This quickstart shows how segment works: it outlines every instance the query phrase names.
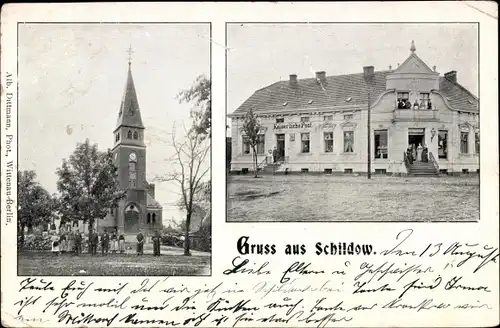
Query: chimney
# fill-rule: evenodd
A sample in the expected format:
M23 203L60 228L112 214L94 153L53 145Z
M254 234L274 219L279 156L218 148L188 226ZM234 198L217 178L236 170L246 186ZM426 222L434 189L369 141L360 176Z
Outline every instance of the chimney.
M374 66L364 66L363 69L364 72L363 73L365 79L371 79L373 77L374 73Z
M324 83L326 82L326 72L324 71L320 71L316 72L316 78L319 82Z
M290 84L294 85L297 84L297 75L295 74L290 74L289 76L289 80Z
M455 84L457 83L457 72L455 71L451 71L449 72L444 74L444 77L449 81Z

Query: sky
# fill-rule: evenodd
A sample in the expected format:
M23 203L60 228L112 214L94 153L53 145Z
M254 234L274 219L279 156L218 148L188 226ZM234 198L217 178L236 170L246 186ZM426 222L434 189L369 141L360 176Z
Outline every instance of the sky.
M128 47L132 47L132 71L143 122L146 128L145 141L147 148L147 180L156 184L156 198L163 207L163 221L167 226L172 218L178 223L183 214L174 203L179 199L177 187L167 182L160 183L153 181L156 176L164 176L176 168L166 164L164 160L173 156L173 149L168 143L174 122L179 132L183 123L189 126L189 114L192 104L180 104L176 97L179 92L190 87L200 73L210 77L210 24L147 24L143 25L127 24L27 24L19 26L19 170L32 169L36 171L39 182L51 193L57 192L57 183L56 169L61 166L62 158L68 158L78 144L88 138L103 151L113 146L115 128L128 70Z
M437 70L441 75L452 70L457 70L458 82L474 94L478 96L478 32L476 24L227 24L227 113L231 113L257 90L281 80L288 80L290 74L297 74L299 79L313 77L316 71L326 71L327 76L344 74L361 73L364 66L374 66L376 71L389 69L389 64L395 69L399 63L403 63L410 54L411 40L415 41L417 55L431 68L435 65Z

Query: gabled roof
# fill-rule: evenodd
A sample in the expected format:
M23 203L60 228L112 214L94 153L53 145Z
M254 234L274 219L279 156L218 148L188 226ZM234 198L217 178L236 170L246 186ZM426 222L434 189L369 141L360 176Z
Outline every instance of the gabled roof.
M156 208L161 209L162 207L159 202L154 199L148 192L147 195L147 207L150 208Z
M141 115L134 83L131 71L131 66L129 62L129 66L126 84L119 112L117 123L117 128L121 126L135 127L140 128L144 128L142 121Z
M430 67L429 69L428 65L413 52L394 72L397 73L428 73L435 74L437 75L436 71L435 73Z
M363 73L356 74L333 76L326 77L326 83L320 82L315 78L300 79L293 84L288 81L277 82L265 88L258 90L237 109L235 113L247 112L250 108L256 112L271 110L276 111L296 109L311 109L341 106L351 106L367 104L367 88ZM371 103L376 102L376 97L386 90L386 76L392 71L381 71L375 72L370 84L370 88L372 92Z
M326 83L319 83L316 78L299 79L295 84L288 81L280 81L258 90L235 110L234 114L246 113L251 108L254 112L267 111L277 112L290 110L309 109L326 109L334 107L358 107L367 104L367 86L362 73L345 75L331 76L326 77ZM458 83L453 83L439 76L439 90L453 109L469 111L478 111L478 99ZM371 97L369 103L373 104L382 93L386 91L386 76L395 71L376 71L370 83Z

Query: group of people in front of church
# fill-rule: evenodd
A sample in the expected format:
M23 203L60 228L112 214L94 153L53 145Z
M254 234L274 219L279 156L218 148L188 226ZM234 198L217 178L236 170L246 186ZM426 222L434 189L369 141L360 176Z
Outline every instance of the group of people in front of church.
M51 236L52 252L57 255L64 253L72 253L77 256L81 255L85 244L87 242L88 248L88 252L93 256L97 254L98 245L100 244L101 248L101 255L107 255L110 251L113 255L118 252L123 254L126 251L125 246L125 236L121 233L118 237L115 230L109 235L106 228L100 237L96 231L89 232L87 241L83 233L84 232L75 231L63 232L58 235ZM136 237L136 251L137 255L143 255L145 238L142 232L140 230ZM161 237L158 231L152 236L153 248L153 252L154 256L160 256L160 249Z
M432 104L430 99L425 102L422 99L419 104L417 100L416 99L413 105L413 109L427 109L431 110L432 108ZM411 109L412 107L411 102L407 99L398 99L397 103L398 109Z
M416 161L424 162L428 162L429 158L428 150L427 146L423 146L419 142L419 145L412 144L407 148L406 155L410 164L414 164L412 163Z

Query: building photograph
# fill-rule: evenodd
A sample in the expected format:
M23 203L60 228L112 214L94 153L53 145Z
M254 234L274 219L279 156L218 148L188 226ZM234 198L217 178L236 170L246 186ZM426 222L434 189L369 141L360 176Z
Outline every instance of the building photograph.
M19 144L18 195L20 202L18 213L18 274L26 275L208 275L211 269L210 137L210 127L197 117L205 117L210 96L210 24L26 24L19 25ZM196 149L190 149L204 155L190 159L178 151L193 144L196 139ZM181 171L189 169L193 164L200 169L195 173L178 178ZM209 99L199 99L192 91L203 87ZM200 182L186 193L184 186L195 180ZM132 258L139 265L129 265Z
M343 199L340 205L347 206L346 193L356 197L364 192L344 190L341 182L351 184L363 183L371 186L408 181L407 185L434 184L437 190L425 191L448 195L442 188L453 176L465 178L451 180L457 184L473 178L476 185L470 192L472 198L468 208L473 215L455 213L429 214L428 220L478 219L478 209L480 135L478 73L478 24L228 24L227 95L228 137L231 141L228 187L228 221L262 220L267 221L296 220L293 211L290 219L284 214L293 209L286 201L290 195L291 203L307 203L306 196L333 192ZM253 218L244 218L250 207L255 207ZM367 213L352 219L373 220ZM307 189L304 184L318 184L322 188ZM318 213L317 217L331 216L326 209ZM400 212L388 215L397 221L401 216ZM270 212L268 206L284 209ZM260 214L258 209L264 207L266 216ZM400 220L414 220L406 215ZM309 220L302 215L297 220ZM257 53L256 48L267 49ZM331 184L340 186L337 190Z

